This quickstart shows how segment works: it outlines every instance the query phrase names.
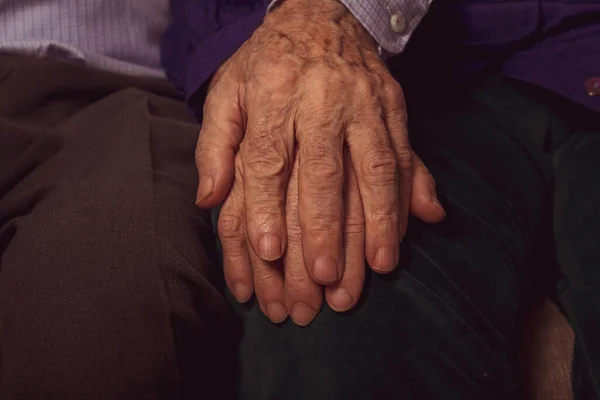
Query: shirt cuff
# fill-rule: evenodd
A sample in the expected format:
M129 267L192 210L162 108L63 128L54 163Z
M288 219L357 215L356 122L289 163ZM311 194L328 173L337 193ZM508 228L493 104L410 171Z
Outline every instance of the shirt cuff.
M402 52L412 34L417 27L428 10L432 0L340 0L357 19L358 19L379 45L382 53L386 53L397 54ZM273 0L269 6L269 10L279 3L285 0Z

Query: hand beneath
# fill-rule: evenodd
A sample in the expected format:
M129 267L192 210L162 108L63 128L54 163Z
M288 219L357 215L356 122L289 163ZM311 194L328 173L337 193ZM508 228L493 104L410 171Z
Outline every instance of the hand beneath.
M295 239L300 239L298 248L312 281L326 286L344 281L348 244L344 242L344 223L347 213L344 195L346 169L352 166L356 179L356 191L364 217L364 244L360 250L368 262L375 271L385 273L395 269L399 255L399 244L405 232L413 177L413 155L408 140L403 92L380 59L373 39L338 0L287 0L266 17L265 22L243 46L218 72L214 79L205 104L203 124L196 156L200 178L197 205L208 208L220 204L228 194L234 178L234 154L239 150L239 168L243 177L243 227L254 267L260 262L272 262L291 252L285 248ZM441 220L444 214L436 199L431 177L412 211L424 220L434 222ZM297 219L299 236L288 238L290 214L286 212L286 194L296 151L298 152ZM284 287L275 290L276 283L254 271L254 286L259 302L269 305L284 303ZM237 300L246 301L254 290L246 278L239 281L227 278ZM274 295L263 295L260 287L271 285ZM355 295L348 307L333 307L339 310L350 308L358 300ZM274 320L279 320L266 307L262 309ZM348 148L348 162L344 164L344 148Z
M260 259L248 245L245 224L246 201L245 197L242 154L238 153L235 158L236 171L233 186L223 205L219 218L218 232L223 250L224 273L229 288L239 301L246 302L254 290L260 310L275 323L281 322L290 315L296 324L303 326L308 325L322 308L323 288L310 277L305 266L303 255L303 236L299 220L299 157L295 156L285 199L287 244L283 260L267 261ZM342 235L345 265L342 277L338 282L325 288L325 296L330 307L337 311L345 311L353 307L360 297L365 276L365 224L364 213L356 175L349 154L344 151L345 181L343 194L344 210ZM420 159L414 154L414 170L411 197L411 212L429 222L438 222L445 215L431 208L431 195L435 193L434 180Z

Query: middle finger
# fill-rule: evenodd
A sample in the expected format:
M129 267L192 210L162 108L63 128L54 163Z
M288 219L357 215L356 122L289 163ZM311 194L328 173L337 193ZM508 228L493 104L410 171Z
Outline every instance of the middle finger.
M299 220L302 231L303 256L307 267L313 279L324 285L333 284L341 278L343 272L344 256L342 249L343 203L343 162L342 158L343 140L339 118L331 115L319 117L307 115L297 123L297 134L299 153Z

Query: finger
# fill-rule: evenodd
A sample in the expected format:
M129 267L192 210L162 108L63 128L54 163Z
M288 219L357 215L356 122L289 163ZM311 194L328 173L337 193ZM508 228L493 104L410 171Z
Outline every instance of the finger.
M348 142L361 196L364 209L366 234L366 257L372 269L380 273L387 273L392 271L397 265L399 254L401 211L399 205L398 159L395 153L395 148L390 141L385 124L381 116L383 112L374 106L371 110L367 110L351 123L348 128Z
M412 183L410 207L412 215L428 223L437 223L442 221L445 217L445 212L441 204L438 199L436 191L435 180L428 169L420 158L413 151L413 170L414 168Z
M298 326L306 326L315 318L322 306L323 296L321 287L309 275L305 266L302 249L302 232L299 221L298 212L298 158L296 157L294 162L287 193L286 214L287 237L288 242L286 253L284 257L286 305L292 319Z
M273 261L282 257L287 242L285 228L285 194L289 177L291 154L294 145L293 132L293 127L288 124L286 113L282 111L276 113L271 110L254 110L249 116L247 135L242 145L247 236L252 248L257 256L266 261Z
M223 251L223 264L225 280L230 290L236 299L242 303L249 300L253 292L253 281L252 270L246 242L246 232L244 222L244 210L243 185L240 160L239 155L236 159L236 172L233 186L223 205L219 216L218 225L218 233Z
M345 185L344 189L345 209L344 238L345 263L344 272L341 280L336 284L325 288L326 296L328 303L333 310L340 312L346 311L354 307L360 297L364 283L365 275L365 222L362 201L355 172L350 159L349 152L345 151Z
M212 208L222 203L230 190L234 173L234 155L244 135L244 119L238 101L237 85L233 79L221 79L210 91L204 104L203 119L196 150L195 158L199 176L199 185L196 200L198 206L204 208Z
M334 117L330 115L299 117L296 134L298 142L299 154L299 220L302 231L303 256L311 277L317 282L326 285L336 283L341 277L343 272L344 256L342 249L343 209L343 166L342 151L343 147L342 122Z
M399 217L398 230L399 228L398 241L401 242L405 235L407 226L411 197L413 177L413 153L409 141L407 123L406 106L403 92L400 86L391 76L384 87L384 96L385 118L386 126L397 157L397 164L399 189L398 196Z
M250 247L249 251L253 272L255 292L257 301L262 312L274 323L282 323L288 316L285 306L285 296L284 285L283 268L281 260L272 262L263 260L255 254Z

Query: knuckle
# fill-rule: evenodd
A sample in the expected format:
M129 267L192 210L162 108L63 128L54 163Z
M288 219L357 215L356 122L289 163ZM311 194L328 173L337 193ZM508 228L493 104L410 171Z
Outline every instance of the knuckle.
M300 292L302 292L306 285L306 281L303 275L297 271L294 270L287 267L286 272L286 289L293 291L296 295Z
M300 251L298 252L293 252L292 256L286 260L285 271L285 279L286 289L297 289L304 286L308 283L307 278L306 268L304 264L303 259L302 252Z
M374 97L375 91L375 86L376 86L375 82L371 76L365 73L360 73L355 76L355 81L354 85L356 93L359 98L370 98Z
M240 248L232 253L232 249L224 250L224 276L229 285L234 283L245 282L250 284L252 283L248 276L249 275L247 269L250 266L247 263L247 259Z
M394 79L386 82L383 89L387 105L387 117L392 123L393 126L402 126L406 127L407 121L406 104L403 90L400 85Z
M392 149L386 148L381 148L383 149L372 150L367 153L363 159L362 166L361 165L362 174L367 183L374 185L386 185L396 181L398 162Z
M248 205L247 218L248 229L255 229L261 232L266 231L270 228L277 227L281 227L283 222L281 206L277 199L274 201L260 201L252 202L252 204Z
M251 158L246 162L245 166L248 170L248 174L253 178L250 183L254 182L259 183L258 187L262 185L262 183L266 184L270 184L278 182L282 178L286 176L287 167L284 159L279 156L271 154L258 158ZM254 179L260 179L266 182L254 181Z
M380 205L373 210L369 217L369 221L371 226L380 231L387 232L391 233L391 232L395 231L395 227L397 227L399 222L399 217L396 203L395 201L387 205Z
M289 223L287 226L287 236L288 242L293 243L301 243L302 241L302 231L300 227L294 224L290 225Z
M386 80L387 71L383 73L376 71L369 73L369 76L372 83L372 87L378 91L378 94L381 94L381 89L385 86L387 79Z
M262 268L258 268L254 267L254 277L255 291L258 297L267 302L271 300L277 299L278 295L278 288L280 283L279 280L281 278L268 269Z
M402 103L394 105L388 107L387 112L388 125L390 126L390 132L395 135L399 137L405 138L407 134L407 126L408 120L405 105Z
M269 135L258 135L249 139L245 147L245 156L243 161L245 166L254 177L276 177L281 178L287 174L287 167L286 158L282 151L278 150L273 138Z
M322 219L319 223L313 224L305 229L306 233L306 237L314 244L327 244L328 246L332 246L340 236L339 224L330 220L331 221L322 221Z
M289 292L289 295L292 300L307 302L305 297L310 291L310 287L307 281L304 276L300 273L291 273L288 268L286 271L286 288Z
M274 145L274 140L269 134L263 133L255 134L245 140L242 144L245 151L246 157L253 158L259 158L265 155L266 152L272 152Z
M360 248L364 248L365 244L365 235L363 231L353 231L351 230L344 233L344 244L347 250L345 251L355 251ZM349 260L349 262L356 262L359 260Z
M263 89L275 92L288 92L294 90L299 76L298 72L299 66L297 59L290 57L283 57L274 55L265 57L263 55L255 61L255 68L252 75L260 82Z
M329 181L340 178L343 172L341 162L337 157L330 155L322 155L305 157L302 163L302 168L305 174L309 175L308 178L312 180L322 180L324 179Z
M349 214L345 216L344 231L347 234L363 234L365 231L365 221L363 216L353 215Z
M363 235L365 232L365 222L363 221L360 222L356 221L349 221L347 220L345 224L344 231L344 232L347 236L354 235L354 236L359 235Z
M343 166L341 160L337 157L330 155L321 154L320 156L314 156L304 157L301 166L302 176L309 186L307 189L315 188L327 192L333 191L337 192L339 188L335 183L341 183L343 180Z
M337 87L344 85L346 82L346 78L348 75L347 71L342 68L334 68L328 67L323 74L324 81Z
M307 71L307 75L306 76L307 80L307 84L315 88L319 88L321 91L323 87L329 87L339 85L343 83L344 74L337 68L333 68L326 64L320 63L315 65Z
M299 98L300 103L297 108L297 113L305 117L305 124L311 125L315 123L329 125L331 125L340 119L339 115L343 109L343 102L338 101L342 93L346 92L343 73L335 69L320 66L313 68L308 72L302 83L302 94Z
M404 94L403 90L401 86L397 81L392 78L385 81L383 85L383 90L385 94L386 98L395 101L404 101Z
M243 233L241 216L235 214L227 213L222 213L219 217L218 224L218 228L219 236L224 239L236 239L241 237Z
M398 161L398 166L401 171L413 171L413 154L411 148L407 146L404 146L397 149L396 153Z

